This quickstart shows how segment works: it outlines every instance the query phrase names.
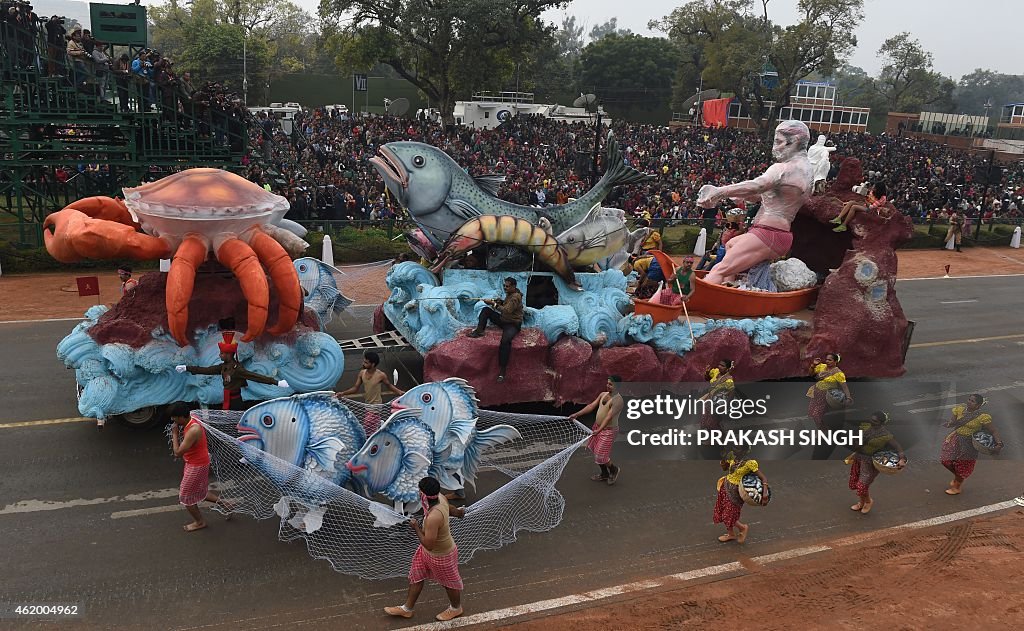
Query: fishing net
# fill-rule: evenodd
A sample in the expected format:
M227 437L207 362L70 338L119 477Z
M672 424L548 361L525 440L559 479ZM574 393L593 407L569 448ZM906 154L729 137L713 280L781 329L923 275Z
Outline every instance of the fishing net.
M334 266L343 274L337 279L339 290L357 305L381 304L387 297L388 291L385 280L388 271L394 263L390 259L370 263Z
M406 517L395 511L390 499L371 500L238 440L241 411L197 410L192 414L206 425L212 473L223 486L222 499L233 513L248 514L257 519L280 518L279 540L304 539L311 557L328 560L336 571L374 580L406 576L419 542ZM579 423L564 417L513 414L480 410L476 428L481 431L500 424L514 426L522 437L484 451L474 487L466 485L466 517L450 519L451 532L458 547L460 564L468 562L478 551L496 549L515 541L519 532L544 532L555 528L561 520L566 502L555 486L573 453L589 439L590 431ZM390 407L346 400L342 401L367 428L368 434L388 418ZM220 504L214 510L228 512Z

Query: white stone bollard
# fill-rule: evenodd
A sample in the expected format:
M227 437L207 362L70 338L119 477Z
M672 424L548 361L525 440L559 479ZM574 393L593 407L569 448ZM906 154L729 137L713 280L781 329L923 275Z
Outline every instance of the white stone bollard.
M707 232L706 228L701 228L700 232L695 245L694 251L694 255L700 257L704 255L706 250L707 244Z
M323 241L322 261L329 265L334 266L333 249L331 239L329 235L325 235Z
M171 259L159 259L159 272L166 273L170 271L171 263Z
M1010 246L1012 248L1019 249L1021 240L1021 226L1017 226L1014 231L1011 239Z

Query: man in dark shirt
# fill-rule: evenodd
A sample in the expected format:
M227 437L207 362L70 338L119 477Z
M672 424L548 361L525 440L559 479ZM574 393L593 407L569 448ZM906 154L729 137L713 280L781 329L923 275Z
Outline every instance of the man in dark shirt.
M191 374L210 375L220 374L222 378L224 391L222 409L227 410L246 410L240 391L247 386L247 379L270 385L275 385L281 388L289 388L287 380L279 380L246 370L236 358L237 343L233 341L234 331L226 331L222 334L225 341L218 343L221 363L213 366L205 367L181 365L175 366L178 372L187 372Z
M493 323L502 328L502 335L499 347L499 374L497 380L501 383L505 377L505 372L510 356L512 341L521 329L524 314L522 293L517 289L515 278L507 277L504 282L505 299L489 299L484 301L488 306L483 309L480 314L477 328L467 337L478 338L483 336L488 322Z
M66 46L66 42L65 37L67 32L59 16L54 15L50 18L45 27L47 35L48 76L56 76L64 74L64 66L63 62Z

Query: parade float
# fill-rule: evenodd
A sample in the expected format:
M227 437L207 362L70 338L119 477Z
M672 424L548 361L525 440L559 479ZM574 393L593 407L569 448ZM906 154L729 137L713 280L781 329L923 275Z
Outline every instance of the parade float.
M98 305L86 311L85 318L57 347L58 358L77 375L80 414L101 420L116 417L138 426L158 422L160 407L180 400L220 407L224 394L220 377L176 372L176 365L216 366L222 339L237 337L237 358L246 369L287 383L287 388L250 381L242 391L243 399L262 400L293 393L332 389L344 370L344 356L335 339L322 331L324 322L349 303L338 291L331 268L314 259L298 258L308 245L302 239L305 229L283 218L289 207L287 201L234 174L216 169L190 169L139 187L126 189L124 200L96 197L78 201L46 217L44 238L47 251L58 261L71 263L87 259L170 260L169 271L142 274L136 287L112 306Z
M628 229L623 212L599 206L613 186L642 182L646 177L626 165L612 135L608 138L607 172L594 188L570 204L542 208L519 206L496 198L498 176L471 177L440 149L414 142L388 143L372 161L389 189L419 227L407 235L410 246L429 264L403 262L392 267L385 279L391 296L376 310L375 330L396 329L424 358L424 380L431 381L457 375L474 386L484 406L525 402L586 403L594 399L609 373L639 382L696 382L723 357L734 360L737 380L764 380L806 377L811 359L833 351L842 351L844 372L850 377L893 377L901 375L912 329L896 297L896 249L912 237L912 222L889 205L889 213L857 212L845 232L836 232L833 221L845 202L865 199L852 191L864 178L858 160L845 159L836 180L823 194L811 196L814 170L807 159L808 131L800 122L787 121L776 134L777 161L762 178L728 187L704 187L700 203L742 199L789 207L784 229L767 227L769 238L790 231L792 243L773 264L770 253L757 258L775 274L793 263L812 279L808 285L773 295L696 278L689 308L652 306L630 296L627 276L619 267L640 236ZM506 377L498 382L497 355L501 332L490 328L481 339L466 337L484 307L483 299L501 297L503 278L514 278L526 305L522 330L515 336ZM801 180L800 186L783 186L780 171ZM757 250L760 242L749 240L731 251Z

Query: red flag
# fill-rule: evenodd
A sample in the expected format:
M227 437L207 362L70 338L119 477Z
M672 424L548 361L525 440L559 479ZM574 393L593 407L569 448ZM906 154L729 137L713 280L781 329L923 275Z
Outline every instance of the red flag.
M98 277L94 276L92 277L77 277L76 280L80 297L95 296L100 296Z

